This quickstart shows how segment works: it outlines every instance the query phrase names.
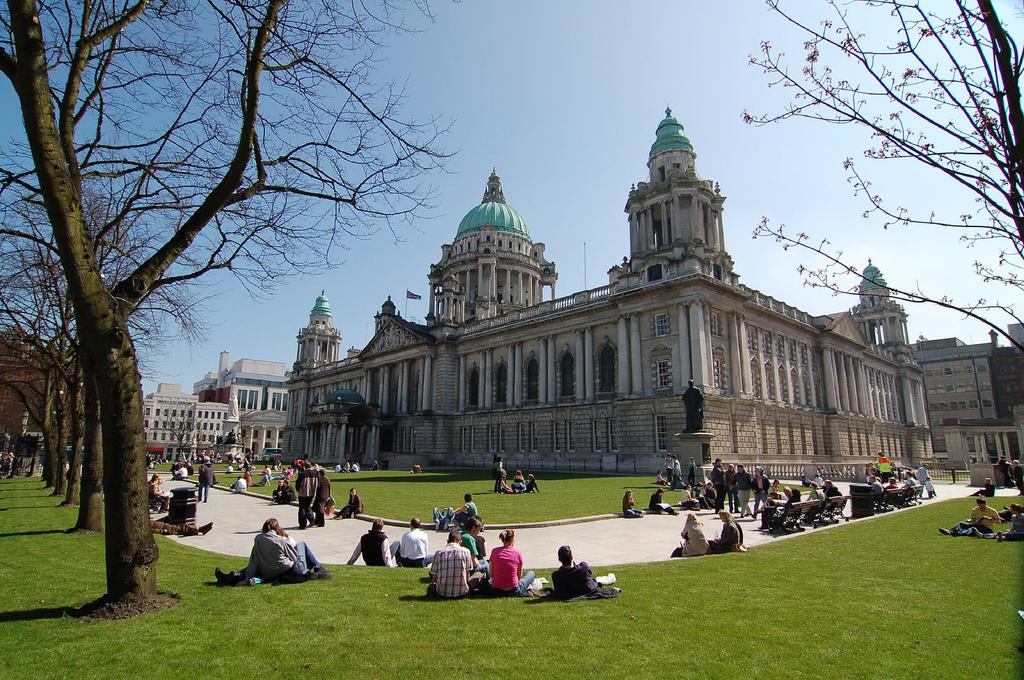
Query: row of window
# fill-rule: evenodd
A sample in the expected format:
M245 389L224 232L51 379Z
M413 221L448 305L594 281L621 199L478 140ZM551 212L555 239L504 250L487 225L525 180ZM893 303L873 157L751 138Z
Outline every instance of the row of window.
M538 452L537 423L532 421L506 424L466 425L460 428L460 451L464 453L485 450L492 453L517 451L522 452ZM590 420L590 449L595 452L606 451L618 451L617 423L615 419L609 417ZM566 451L571 452L576 450L576 429L581 423L568 419L552 421L550 445L552 451ZM656 416L664 421L666 416ZM667 425L663 422L664 429L667 433Z
M145 410L145 416L155 415L160 417L162 410L165 417L178 417L180 412L180 416L189 419L193 418L193 412L189 409L173 409L156 407L151 409L148 406ZM195 415L200 418L219 419L223 420L226 414L222 411L210 411L204 410L202 411L197 411Z
M938 402L929 402L928 406L929 410L939 411L940 410L961 410L978 408L978 400L962 400L960 401ZM993 400L985 399L981 401L983 408L989 408L993 407Z
M598 350L596 392L600 394L616 392L616 351L611 345L605 345ZM570 352L566 352L557 360L558 374L557 393L559 397L571 398L576 397L576 359ZM539 387L540 365L538 360L531 355L526 361L524 386L526 401L540 401ZM493 402L498 405L507 405L509 372L506 363L502 360L493 370ZM466 380L466 388L467 404L471 407L480 407L480 392L481 370L475 365L470 368Z

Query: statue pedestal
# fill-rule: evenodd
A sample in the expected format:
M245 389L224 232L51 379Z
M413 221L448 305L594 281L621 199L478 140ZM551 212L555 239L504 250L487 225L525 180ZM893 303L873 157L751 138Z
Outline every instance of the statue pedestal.
M711 432L703 431L699 432L680 432L673 435L679 442L680 459L684 472L689 458L693 458L703 477L707 480L712 460L711 443L714 437Z
M222 456L228 460L234 462L241 462L243 455L243 451L241 445L237 444L232 444L223 446Z

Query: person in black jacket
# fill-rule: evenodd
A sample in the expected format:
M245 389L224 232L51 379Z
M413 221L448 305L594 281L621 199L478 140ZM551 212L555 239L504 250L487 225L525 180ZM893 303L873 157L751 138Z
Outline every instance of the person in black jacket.
M714 488L715 492L715 510L724 510L726 486L725 472L720 458L716 458L710 475L710 481Z
M198 480L199 498L203 503L208 502L208 496L210 487L216 483L216 477L214 473L212 462L206 460L200 468Z
M278 488L274 490L272 495L274 503L281 504L289 504L295 501L296 497L294 489L286 479L283 479L279 481Z
M722 531L719 538L708 541L709 547L708 551L710 554L731 552L742 547L742 532L732 514L727 511L723 510L719 512L719 516L723 523Z
M825 479L823 485L823 491L826 499L834 497L843 495L841 491L836 487L831 480Z

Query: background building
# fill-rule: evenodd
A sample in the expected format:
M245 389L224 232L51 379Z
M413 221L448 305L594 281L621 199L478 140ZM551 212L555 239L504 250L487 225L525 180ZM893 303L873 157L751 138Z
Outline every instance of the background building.
M691 380L705 392L705 429L714 435L712 454L751 461L828 462L850 466L881 454L911 462L931 455L922 376L908 344L905 311L891 299L880 271L869 263L857 306L847 311L817 317L742 284L726 245L720 186L697 175L695 152L681 125L667 110L648 155L648 178L629 189L627 206L630 255L609 269L608 285L554 299L555 268L521 216L507 204L497 173L490 175L481 204L470 210L430 271L430 311L423 325L402 319L389 297L375 317L375 335L365 347L340 359L340 331L334 327L326 295L317 298L307 327L300 331L289 401L286 453L326 460L345 458L434 459L457 465L489 465L494 454L503 454L511 465L611 470L654 469L665 452L681 451L673 434L684 428L681 395Z
M179 384L160 383L155 393L144 396L144 425L147 436L147 452L154 454L175 457L214 448L218 436L222 434L224 422L229 409L227 405L214 402L199 402L198 396L183 392Z

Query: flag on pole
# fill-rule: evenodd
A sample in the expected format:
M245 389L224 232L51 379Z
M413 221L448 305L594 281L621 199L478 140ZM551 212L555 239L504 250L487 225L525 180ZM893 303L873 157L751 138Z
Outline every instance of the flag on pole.
M421 300L422 296L414 293L412 292L407 289L406 294L406 299L417 300Z

